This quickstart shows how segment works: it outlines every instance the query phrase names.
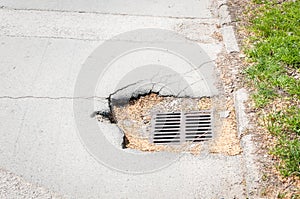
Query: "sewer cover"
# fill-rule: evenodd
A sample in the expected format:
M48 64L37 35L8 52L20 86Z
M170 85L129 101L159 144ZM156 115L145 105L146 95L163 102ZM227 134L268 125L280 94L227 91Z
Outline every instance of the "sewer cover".
M198 142L207 141L213 138L212 123L212 110L202 110L204 111L186 112L174 112L156 113L152 115L151 125L151 129L150 142L156 144L162 144L166 145L175 144L180 144L186 142Z

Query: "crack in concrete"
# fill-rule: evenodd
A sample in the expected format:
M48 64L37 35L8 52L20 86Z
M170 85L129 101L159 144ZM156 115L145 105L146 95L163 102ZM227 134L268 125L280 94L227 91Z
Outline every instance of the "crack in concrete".
M22 11L26 11L31 12L29 11L44 12L53 12L68 13L87 14L93 14L106 15L121 16L140 17L147 17L158 18L177 19L183 19L196 20L194 19L201 20L208 20L213 19L210 17L201 17L183 16L179 16L163 15L159 15L139 14L131 14L125 13L111 12L91 11L85 11L81 10L75 11L66 10L50 9L36 9L32 8L28 9L20 8L15 8L3 6L0 9L5 10Z
M119 92L124 90L132 86L136 85L141 82L146 81L144 80L140 80L138 81L130 84L123 87L119 89L118 89L109 95L109 97L105 98L110 101L111 101L112 96L118 93ZM178 75L183 75L183 76L188 74L192 72L194 72L200 69L200 67L204 66L206 64L214 62L216 60L213 60L205 62L200 65L199 64L199 68L193 68L193 69L182 74L175 74ZM150 92L153 92L154 87L160 82L153 82L153 79L157 76L155 75L150 79L145 79L151 81L152 87L150 90ZM173 74L169 75L161 76L160 78L161 82L163 78L169 78L174 76L176 75ZM171 82L170 84L162 86L159 91L157 91L158 93L167 86L174 83L177 83L177 81L175 82ZM180 93L184 92L188 87L185 87L182 91L178 91L180 92L176 95L177 98L180 94ZM201 79L194 82L190 85L193 85L198 82L204 80L202 79ZM159 73L160 72L156 73L158 75Z
M140 80L134 83L132 83L123 87L119 89L118 89L109 95L110 96L105 99L107 99L111 98L111 97L121 91L126 89L139 83L143 81L144 80Z
M109 109L112 111L112 96L118 93L119 92L124 90L132 86L134 86L141 82L146 81L144 80L139 80L139 81L129 84L119 89L118 89L112 93L107 97ZM151 81L152 87L149 92L149 93L154 92L160 93L164 88L169 85L178 82L171 82L170 84L162 86L159 90L160 91L153 91L154 87L158 84L158 82L154 83L153 80L156 76L154 76L150 79L147 79ZM206 62L205 62L200 65L196 68L193 68L193 69L182 74L176 74L179 75L186 75L192 72L194 72L198 70L203 66L206 64L212 63L216 60L211 60ZM178 94L174 96L178 98L179 98L179 95L191 86L203 80L204 79L200 79L190 84L192 85L187 86L177 93ZM172 75L166 75L159 78L162 80L164 78L175 76L174 74L170 74ZM186 96L184 97L188 97L190 96ZM159 73L160 72L156 73L159 74Z
M194 82L187 86L177 93L176 98L178 98L180 94L187 90L189 88L191 87L189 86L192 86L201 81L203 80L201 79L199 80L198 80ZM189 96L189 98L190 98L190 97Z
M224 6L228 6L228 3L226 2L222 3L218 6L217 10L218 9L219 9Z
M95 99L104 100L108 98L96 96L84 97L56 97L40 96L14 96L16 97L10 96L0 96L0 99L9 99L13 100L26 99L41 99L58 100L71 100L84 99L88 100Z
M16 140L15 140L13 152L13 156L16 156L17 152L17 147L20 137L22 131L24 126L25 117L27 113L27 108L22 117L22 119L21 125L18 131Z
M142 43L154 44L157 43L169 43L171 42L166 42L163 40L152 41L148 41L128 40L120 40L108 38L107 39L103 38L99 39L97 37L99 36L94 36L94 38L82 38L78 37L60 36L44 36L34 35L36 36L17 34L16 35L10 34L2 34L0 33L1 36L16 38L30 38L49 39L66 39L70 40L87 41L95 42L95 41L99 42L97 41L106 42L104 41L116 42L123 42ZM177 41L172 41L172 43L184 43L193 42L205 44L215 44L215 42L213 41L206 41L199 39L192 39L187 36L184 36L186 41L187 42ZM212 26L215 24L211 24ZM180 34L182 33L177 33Z
M37 36L21 35L17 35L7 34L5 34L0 36L3 36L15 38L31 38L48 39L67 39L72 40L89 41L108 41L105 39L97 39L81 38L71 37L55 36L41 36L35 35Z
M132 83L121 88L116 90L107 97L93 96L84 97L60 96L56 97L46 96L35 96L31 95L23 96L10 96L4 95L6 96L0 96L0 100L3 99L19 100L26 99L40 99L59 100L78 100L82 99L87 100L108 100L110 105L111 101L111 99L113 95L117 94L117 93L137 84L142 82L146 80L139 80L139 81ZM206 62L205 62L200 65L196 68L194 68L184 73L180 74L175 74L183 76L196 71L200 69L203 66L210 63L212 63L216 60L211 60ZM152 92L155 86L159 82L153 82L153 80L156 76L156 75L149 79L145 79L151 81L152 87L150 91ZM175 76L174 74L165 75L160 77L160 81L164 78L169 78ZM157 92L163 91L162 90L168 85L165 85L158 91ZM186 88L179 92L177 96L182 92L188 88ZM202 80L204 79L202 79L193 83L192 85ZM170 82L170 84L175 83L177 82ZM159 73L158 71L157 76Z
M224 26L229 26L233 25L233 24L238 22L238 20L233 20L229 22L225 22L220 25Z
M110 94L109 95L106 99L108 102L108 106L111 113L113 113L112 97L114 95L121 91L126 89L132 86L136 85L144 80L139 80L141 81L138 81L134 83L127 85L119 89L118 89L112 93Z

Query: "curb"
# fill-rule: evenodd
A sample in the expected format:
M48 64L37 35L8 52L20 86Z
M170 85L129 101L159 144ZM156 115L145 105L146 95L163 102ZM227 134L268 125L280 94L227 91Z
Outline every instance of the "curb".
M249 127L249 120L245 111L246 110L244 104L248 99L248 94L245 88L241 88L235 92L234 101L235 108L236 112L237 125L238 131L238 137L240 138L243 151L242 155L243 155L245 174L244 178L246 183L246 194L248 198L252 198L257 196L260 178L260 174L259 169L256 163L256 158L255 154L257 150L255 144L252 140L253 134L245 134Z
M230 25L231 21L231 17L229 12L228 9L227 1L225 0L219 0L218 3L218 12L219 22L221 26L221 31L225 45L226 50L228 53L239 52L240 50L238 45L237 40L235 36L233 26Z
M247 198L258 198L258 192L260 177L259 167L256 163L256 156L255 154L257 150L255 143L252 140L253 135L249 133L246 134L246 132L249 128L249 120L246 113L246 109L244 104L247 102L249 96L247 91L244 87L235 91L234 96L234 103L236 114L238 137L241 141L241 146L243 150L242 154L243 158L244 176L246 190L245 191ZM234 28L231 24L231 18L230 14L228 10L227 0L218 0L218 17L220 18L221 32L223 36L223 39L227 53L239 53L240 51L235 34Z

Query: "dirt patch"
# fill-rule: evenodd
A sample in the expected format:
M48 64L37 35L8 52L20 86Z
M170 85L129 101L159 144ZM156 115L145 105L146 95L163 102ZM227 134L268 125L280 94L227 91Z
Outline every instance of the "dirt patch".
M228 115L226 118L219 118L221 121L221 126L222 124L220 131L216 137L213 141L210 147L210 152L213 153L220 153L228 155L237 155L241 153L242 151L239 138L237 136L237 130L236 117L235 110L233 106L233 101L228 99L227 103L227 107Z
M251 132L253 136L253 140L258 148L256 152L257 158L257 164L259 165L262 175L258 192L259 196L256 197L262 196L266 198L279 198L279 193L285 193L285 195L280 198L292 198L292 195L298 195L299 197L300 184L299 180L294 177L286 178L282 177L276 168L276 165L278 161L275 157L269 154L269 149L272 148L277 141L275 137L269 134L266 128L266 122L262 117L271 111L269 110L281 110L280 106L285 105L280 101L276 101L268 106L263 110L254 108L254 103L250 100L246 105L248 117L250 122ZM231 25L234 25L236 30L236 34L239 43L243 48L251 46L248 38L253 34L246 29L249 24L249 20L256 17L256 13L252 11L260 4L254 4L249 0L229 0L228 4L232 21ZM251 63L245 61L245 56L242 51L236 58L240 58L237 70L241 71L251 65ZM253 93L253 89L247 85L247 78L240 73L237 77L239 78L238 86L242 86L246 88L250 94ZM276 1L280 3L284 1Z
M209 110L216 106L214 106L213 99L207 97L194 99L188 98L162 97L155 93L151 93L149 94L129 101L131 102L123 107L113 106L113 114L118 125L124 133L128 141L125 147L145 151L162 151L179 152L186 151L195 154L200 154L203 147L203 143L186 143L179 145L157 145L149 142L151 126L151 118L152 114L162 112L185 112L205 110ZM229 155L235 155L240 153L239 142L236 136L236 127L230 122L235 120L234 110L231 109L228 118L217 119L226 122L217 129L221 129L220 133L216 132L214 141L208 141L210 144L210 151L214 153L221 153Z
M166 97L162 97L155 93L151 93L140 97L136 99L132 99L128 105L121 107L113 106L113 114L116 119L118 125L123 131L128 141L125 147L145 151L164 151L181 152L187 150L192 153L197 154L199 153L201 148L199 144L191 143L187 143L180 145L157 145L149 142L150 133L151 127L151 118L152 114L162 112L169 112L192 111L199 111L201 107L206 109L211 108L211 101L209 98L195 99L184 98Z
M228 54L224 49L218 56L216 63L220 79L218 86L222 88L223 92L216 101L218 111L226 111L229 113L227 117L223 118L219 118L219 131L218 135L212 144L210 148L210 152L215 153L221 153L227 155L237 155L241 153L242 149L240 145L240 140L238 137L236 116L234 104L234 92L242 87L238 69L240 64L240 58L238 53L234 53Z
M223 37L221 33L216 31L210 36L220 42L223 41Z

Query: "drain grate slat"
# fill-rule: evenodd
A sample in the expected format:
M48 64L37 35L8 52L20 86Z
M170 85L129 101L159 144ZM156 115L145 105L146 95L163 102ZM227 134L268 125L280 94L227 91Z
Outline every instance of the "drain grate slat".
M212 121L212 110L202 110L204 111L186 112L175 112L157 113L152 115L151 126L151 134L150 139L151 143L167 145L170 144L179 144L185 142L201 142L210 140L213 138Z
M204 125L198 124L200 125L186 126L187 129L195 128L198 129L206 129L210 127L210 124L206 124Z
M172 126L164 127L166 126L162 127L155 127L155 130L161 130L174 129L180 129L180 126Z
M171 138L161 138L157 140L155 139L153 140L157 142L158 141L166 141L164 142L168 141L171 142L175 142L179 141L180 143L180 138L173 139Z
M169 144L167 143L179 144L180 142L180 140L176 141L171 141L165 140L167 141L157 141L156 144Z
M192 131L194 132L189 131L191 132L186 132L186 135L190 135L197 134L201 135L202 134L208 134L208 135L212 134L212 131Z
M180 139L180 137L174 137L174 134L173 136L171 135L166 136L162 135L163 136L155 136L154 140L157 139L167 139L171 138L169 139L173 138L176 139L176 138ZM179 134L178 136L180 136Z
M154 140L156 139L163 140L171 140L169 139L174 140L180 140L180 137L178 136L173 137L175 136L172 137L172 136L169 137L165 136L161 136L163 137L155 137Z
M161 138L156 140L155 138L154 141L157 142L180 142L180 138L176 139L168 138Z
M172 113L172 112L168 113L159 113L155 114L158 116L165 115L163 116L170 115L181 115L181 113L177 112Z
M159 120L158 118L157 122L165 123L166 122L170 123L178 121L180 118L176 119L170 120Z
M155 132L154 135L159 135L157 136L162 135L180 135L180 132L173 132L167 133L163 132L165 133Z
M201 129L195 128L191 129L186 129L186 132L204 132L209 131L212 129L204 128Z
M167 123L160 123L156 124L156 128L165 128L170 126L179 127L181 126L181 124L177 124L171 123L165 122Z

